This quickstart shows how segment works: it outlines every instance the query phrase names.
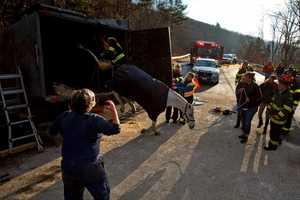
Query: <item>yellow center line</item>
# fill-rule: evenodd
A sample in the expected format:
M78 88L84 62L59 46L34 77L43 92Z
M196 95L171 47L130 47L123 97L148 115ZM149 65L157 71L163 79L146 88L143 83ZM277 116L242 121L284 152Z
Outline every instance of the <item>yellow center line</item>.
M263 146L264 135L260 135L259 143L258 144L256 154L254 160L253 168L253 172L257 174L259 169L259 164L262 156Z

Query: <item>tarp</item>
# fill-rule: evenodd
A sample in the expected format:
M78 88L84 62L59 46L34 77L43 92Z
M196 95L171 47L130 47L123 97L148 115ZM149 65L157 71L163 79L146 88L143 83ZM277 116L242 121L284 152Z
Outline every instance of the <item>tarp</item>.
M137 67L133 65L121 65L114 70L113 79L110 83L110 87L121 95L137 102L141 106L145 109L148 115L151 120L156 121L158 115L164 111L166 107L168 94L169 89L167 85L160 81L154 78L142 70Z

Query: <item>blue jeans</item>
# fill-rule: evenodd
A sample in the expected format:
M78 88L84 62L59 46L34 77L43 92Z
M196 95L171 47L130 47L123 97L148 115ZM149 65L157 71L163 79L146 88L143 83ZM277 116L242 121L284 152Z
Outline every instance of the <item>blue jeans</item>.
M272 74L272 72L265 72L264 75L265 75L265 79L268 79Z
M74 171L66 172L62 169L62 177L64 185L64 200L83 200L83 195L85 187L90 193L93 197L94 200L110 200L110 188L108 183L107 176L105 172L103 163L99 164L88 164L84 167L79 170Z
M245 135L249 135L251 128L251 123L254 116L258 109L258 107L253 107L249 108L245 108L241 109L242 121L242 129Z

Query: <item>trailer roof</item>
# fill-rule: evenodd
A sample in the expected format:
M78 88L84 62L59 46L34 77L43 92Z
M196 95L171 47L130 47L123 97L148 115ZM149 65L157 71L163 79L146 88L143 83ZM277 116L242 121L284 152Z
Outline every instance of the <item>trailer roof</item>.
M58 7L42 4L36 4L27 10L24 14L30 14L36 12L43 16L50 16L72 21L82 23L88 24L96 26L105 26L109 28L115 29L128 30L128 22L125 20L107 19L103 19L92 17L82 13L71 10L59 8Z

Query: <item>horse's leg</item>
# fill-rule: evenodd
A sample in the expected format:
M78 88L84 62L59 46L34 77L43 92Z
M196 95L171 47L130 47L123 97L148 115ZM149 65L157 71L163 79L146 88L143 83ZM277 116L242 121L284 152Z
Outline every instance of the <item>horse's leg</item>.
M148 133L146 132L153 133L157 136L161 135L160 134L160 132L156 130L156 121L152 121L152 122L151 126L147 129L142 129L141 132L143 134Z

